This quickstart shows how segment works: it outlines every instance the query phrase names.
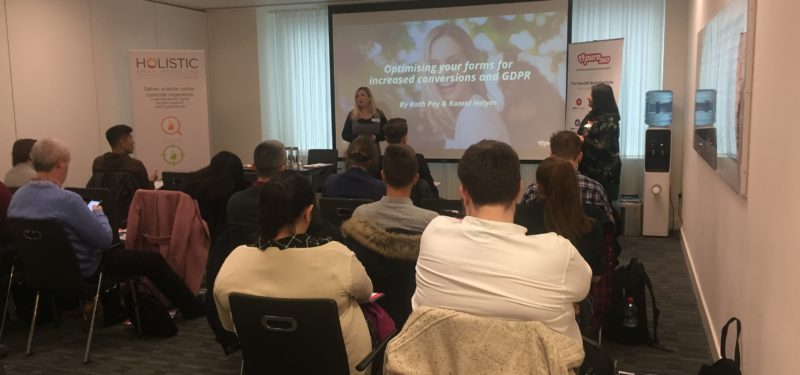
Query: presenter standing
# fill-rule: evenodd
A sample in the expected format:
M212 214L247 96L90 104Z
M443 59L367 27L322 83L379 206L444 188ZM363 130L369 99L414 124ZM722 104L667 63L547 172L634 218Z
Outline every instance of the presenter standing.
M579 166L579 171L586 176L598 181L604 188L610 202L618 199L621 168L621 162L619 154L620 116L612 88L605 84L597 84L592 87L591 94L589 98L589 105L592 109L583 119L577 131L583 142L583 158Z
M386 140L383 131L383 126L387 121L387 119L381 110L376 108L370 88L364 87L359 87L355 93L355 99L354 106L348 115L341 135L345 141L351 142L358 136L369 136L377 143Z

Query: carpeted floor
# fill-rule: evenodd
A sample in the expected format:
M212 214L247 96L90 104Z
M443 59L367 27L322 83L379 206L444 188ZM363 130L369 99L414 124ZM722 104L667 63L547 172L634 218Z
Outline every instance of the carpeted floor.
M18 322L11 322L1 342L9 347L10 353L2 362L7 374L239 374L241 357L237 354L226 358L214 340L204 318L188 321L179 321L179 335L168 339L138 338L133 330L120 325L97 330L92 348L92 364L82 365L83 349L86 335L81 331L82 323L77 318L65 317L60 328L55 328L50 324L38 328L34 340L34 355L28 358L24 354L27 327ZM618 360L618 369L640 374L681 375L696 373L701 363L709 363L711 358L678 238L662 238L630 237L622 239L623 252L620 260L626 265L629 258L635 256L644 263L653 282L659 307L662 312L659 324L659 335L662 345L674 351L670 353L643 346L630 347L606 341L602 345Z
M624 237L620 240L623 250L620 256L620 264L628 264L631 257L637 257L645 266L654 288L657 304L661 312L658 329L660 345L673 351L672 353L644 346L626 346L606 340L602 345L618 362L618 369L638 374L679 375L696 374L701 364L711 362L711 355L699 311L678 236L665 238L647 237ZM648 312L652 328L652 313L648 296Z

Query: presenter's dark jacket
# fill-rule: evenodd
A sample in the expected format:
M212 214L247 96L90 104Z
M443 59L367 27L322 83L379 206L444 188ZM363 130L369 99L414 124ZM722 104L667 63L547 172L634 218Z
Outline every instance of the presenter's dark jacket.
M353 132L353 121L351 117L350 113L348 113L341 136L342 136L342 139L348 142L352 142L359 134ZM378 115L372 118L378 121L374 124L379 127L379 131L375 138L376 143L385 140L385 136L383 132L383 127L386 123L387 119L382 111L378 110ZM373 120L371 119L363 119L366 120Z
M322 196L326 197L360 199L368 199L374 201L380 200L386 193L386 186L383 182L371 176L364 169L353 167L342 173L329 176L324 185L322 191Z
M153 183L149 178L146 168L142 162L133 158L126 154L119 154L108 152L94 159L92 167L92 171L109 171L114 172L119 171L130 172L135 178L139 189L154 189Z
M583 149L583 158L579 166L579 171L586 176L597 181L603 186L610 201L614 201L618 199L621 168L621 162L619 154L619 139L620 131L619 124L620 118L618 113L606 113L592 117L591 112L583 119L577 133L584 136ZM584 125L593 120L593 126L587 130Z
M570 241L573 245L592 269L592 274L596 276L603 274L604 269L603 254L604 237L602 228L597 221L592 220L592 227L590 232L586 233L577 241ZM533 235L547 233L552 231L546 229L544 214L544 200L536 199L515 210L515 214L514 223L523 226L527 229L526 235Z

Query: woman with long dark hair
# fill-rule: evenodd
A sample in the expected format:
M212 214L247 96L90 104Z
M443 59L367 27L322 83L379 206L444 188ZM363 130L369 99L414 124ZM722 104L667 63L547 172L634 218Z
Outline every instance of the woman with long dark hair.
M371 351L371 339L366 321L358 302L367 302L372 292L372 284L364 268L352 252L341 243L325 238L318 238L306 234L311 218L315 200L315 194L307 178L300 175L292 174L287 177L269 180L261 189L259 199L259 236L255 243L238 247L227 257L218 274L214 286L214 297L223 327L232 332L235 328L231 315L228 298L231 293L241 293L278 298L323 298L335 300L338 306L341 329L352 373L356 373L353 367Z
M227 225L227 204L230 197L235 193L246 188L242 162L240 158L231 152L221 151L211 159L210 165L192 173L181 187L181 191L185 192L198 202L202 217L207 222L212 242L220 235Z
M516 211L514 222L527 228L527 235L539 234L553 232L569 240L576 248L590 266L595 276L599 276L603 271L603 238L602 229L598 223L586 215L581 204L580 190L575 169L570 162L552 157L548 157L540 164L536 171L537 195L535 199Z
M582 121L577 131L583 142L583 158L579 166L580 172L602 184L610 202L618 200L621 168L621 160L619 154L620 116L612 88L605 84L598 84L593 86L589 100L589 105L592 109Z

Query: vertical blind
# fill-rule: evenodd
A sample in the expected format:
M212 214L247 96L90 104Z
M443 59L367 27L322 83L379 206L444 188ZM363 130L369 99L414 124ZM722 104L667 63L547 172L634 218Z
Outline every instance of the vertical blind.
M330 96L328 22L327 9L302 9L296 10L267 11L259 17L259 31L264 50L260 51L260 72L263 78L261 86L262 98L262 133L265 138L281 140L286 146L296 146L303 150L322 148L327 149L332 147Z
M645 95L647 91L661 89L662 81L665 0L573 0L572 23L572 43L599 40L624 38L623 64L620 94L616 93L618 97L621 119L620 152L622 158L642 158L644 151L644 133L647 126L644 122L645 104Z

